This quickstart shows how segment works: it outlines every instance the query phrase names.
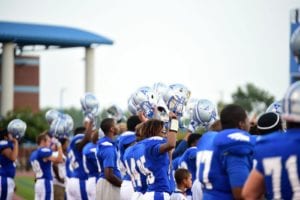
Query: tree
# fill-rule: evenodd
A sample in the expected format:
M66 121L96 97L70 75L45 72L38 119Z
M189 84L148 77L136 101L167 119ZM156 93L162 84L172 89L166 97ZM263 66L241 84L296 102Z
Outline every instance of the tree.
M273 96L268 92L255 86L255 85L251 83L247 83L245 87L238 87L236 93L235 91L232 95L233 103L237 104L241 106L247 111L250 113L252 112L255 113L260 113L266 110L266 109L270 104L274 102L274 96Z

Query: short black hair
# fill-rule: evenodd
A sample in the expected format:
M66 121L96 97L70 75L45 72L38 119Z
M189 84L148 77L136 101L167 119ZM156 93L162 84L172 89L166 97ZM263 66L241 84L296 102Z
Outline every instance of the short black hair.
M86 129L85 127L81 126L79 127L77 127L74 131L74 135L81 134L85 133Z
M7 128L2 128L4 129L0 129L0 140L4 140L5 135L7 137L8 136L8 132Z
M245 120L247 117L246 111L240 106L235 104L229 104L222 110L220 114L220 118L222 129L239 128L239 123L245 121Z
M112 126L114 125L115 121L113 118L107 118L103 119L100 126L105 135L107 135L109 132Z
M187 177L191 176L190 172L186 169L184 168L180 168L176 170L175 173L175 178L177 185L182 184L183 180L189 178Z
M194 143L200 139L201 135L201 134L196 133L192 133L188 138L187 143L189 148L190 147L191 147L193 143Z
M141 123L141 121L137 115L132 115L134 116L130 116L127 121L127 127L128 131L132 131L134 132L137 125Z

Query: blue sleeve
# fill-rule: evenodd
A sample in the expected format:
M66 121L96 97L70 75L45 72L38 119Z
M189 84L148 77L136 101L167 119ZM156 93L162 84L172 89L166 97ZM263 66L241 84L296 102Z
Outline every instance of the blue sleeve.
M112 168L116 167L116 154L114 148L105 148L105 150L103 150L103 167L106 168Z
M158 143L160 144L156 144L151 147L150 152L150 153L154 158L160 156L161 155L160 150L160 146L164 143Z
M4 140L1 140L0 143L0 152L5 149L10 147L8 141Z
M226 169L229 179L231 187L232 188L238 187L242 187L247 179L251 169L252 164L247 156L241 156L229 155L225 157L226 161Z
M49 148L41 148L38 154L38 158L46 158L51 156L52 154L52 150Z
M172 155L173 160L174 159L177 158L177 157L182 155L188 147L187 141L183 140L177 145L177 146L174 151Z

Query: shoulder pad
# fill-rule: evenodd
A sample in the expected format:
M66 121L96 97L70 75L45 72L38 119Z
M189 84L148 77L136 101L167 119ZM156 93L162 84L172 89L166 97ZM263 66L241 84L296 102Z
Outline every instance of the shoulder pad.
M103 142L99 145L106 146L113 146L113 144L107 141Z
M254 146L255 144L256 138L252 136L248 133L242 130L236 129L232 130L234 131L221 131L216 137L214 143L220 150L223 154L245 155L252 153L253 153Z

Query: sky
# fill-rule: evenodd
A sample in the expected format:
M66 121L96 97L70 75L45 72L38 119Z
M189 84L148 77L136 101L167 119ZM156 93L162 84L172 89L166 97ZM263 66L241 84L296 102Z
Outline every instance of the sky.
M208 99L216 103L221 99L226 102L231 102L231 95L239 86L243 86L247 83L253 83L260 88L267 91L278 99L282 98L289 84L289 49L290 9L300 8L300 0L167 0L84 0L28 0L24 1L12 0L0 0L0 20L7 21L38 23L53 25L60 25L78 28L93 32L107 37L115 41L112 46L102 45L97 47L95 53L95 94L99 100L101 109L113 103L127 109L127 99L138 88L142 86L151 86L156 82L162 82L166 84L180 83L186 85L191 91L191 97L201 99ZM79 48L65 49L31 52L26 54L40 56L40 107L66 108L71 107L80 107L80 97L84 95L84 48Z

